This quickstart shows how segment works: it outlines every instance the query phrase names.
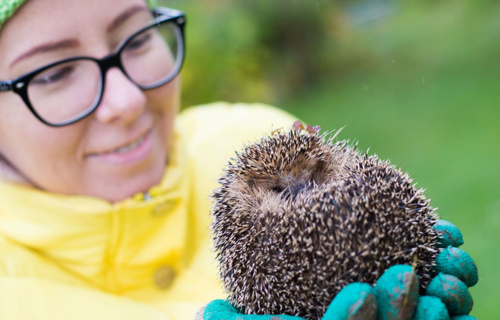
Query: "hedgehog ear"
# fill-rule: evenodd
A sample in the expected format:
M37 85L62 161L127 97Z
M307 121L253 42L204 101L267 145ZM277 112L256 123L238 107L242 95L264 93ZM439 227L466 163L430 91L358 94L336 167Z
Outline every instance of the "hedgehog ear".
M305 129L301 121L299 120L298 120L293 123L292 128L294 131L299 132Z

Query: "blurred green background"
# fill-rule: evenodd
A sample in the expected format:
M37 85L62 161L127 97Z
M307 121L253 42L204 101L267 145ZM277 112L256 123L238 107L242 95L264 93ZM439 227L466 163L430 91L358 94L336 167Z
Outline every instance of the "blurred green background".
M325 131L346 126L339 138L359 142L360 147L391 161L410 173L429 196L441 217L450 220L459 226L465 237L464 249L474 258L479 267L480 281L471 291L476 302L471 315L481 319L496 319L500 294L500 142L500 62L500 2L496 0L427 0L411 1L367 0L363 1L309 0L166 0L161 3L187 12L187 58L183 74L183 107L220 100L235 102L262 102L278 106L313 125L320 124Z

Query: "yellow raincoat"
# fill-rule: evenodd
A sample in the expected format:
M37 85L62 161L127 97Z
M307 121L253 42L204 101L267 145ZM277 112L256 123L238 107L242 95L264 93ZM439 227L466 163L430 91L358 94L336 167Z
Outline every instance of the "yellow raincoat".
M261 105L232 105L218 103L188 110L177 117L174 148L162 182L147 192L114 204L97 198L78 196L65 196L0 182L0 319L65 319L183 319L194 319L196 312L211 300L224 297L217 275L209 240L210 205L208 195L216 186L216 180L228 158L244 144L281 127L290 127L293 119L283 112Z

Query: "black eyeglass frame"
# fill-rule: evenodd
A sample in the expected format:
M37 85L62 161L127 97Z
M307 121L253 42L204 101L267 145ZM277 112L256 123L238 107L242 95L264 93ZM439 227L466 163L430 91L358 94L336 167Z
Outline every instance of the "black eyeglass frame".
M116 67L121 70L125 76L142 90L147 90L157 88L173 80L179 73L184 61L185 53L185 36L184 32L185 22L185 14L181 11L169 8L162 7L158 7L151 11L156 21L151 24L141 29L130 36L120 45L117 51L101 59L85 56L77 56L55 62L37 69L10 81L0 81L0 92L12 91L18 94L35 117L43 123L52 127L62 127L76 122L83 119L97 109L102 99L105 85L106 74L109 69ZM77 60L89 60L98 64L101 72L101 89L95 102L93 107L72 119L61 123L54 124L43 119L35 110L29 100L28 93L28 85L32 79L42 72L55 66ZM175 67L170 76L156 83L146 86L142 86L136 83L128 74L125 70L120 59L121 54L124 49L134 37L148 29L153 28L157 25L172 22L177 26L176 30L179 43L177 45L177 59Z

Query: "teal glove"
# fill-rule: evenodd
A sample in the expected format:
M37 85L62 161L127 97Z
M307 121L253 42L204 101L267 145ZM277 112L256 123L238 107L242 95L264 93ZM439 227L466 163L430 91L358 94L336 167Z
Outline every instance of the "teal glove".
M369 284L363 283L352 283L348 285L339 292L331 303L322 319L325 320L370 320L375 319L377 312L377 306L383 305L382 309L390 313L399 314L413 314L417 303L418 289L418 280L411 266L400 265L389 268L380 278L375 288ZM294 316L284 315L244 315L239 310L232 306L225 300L215 300L208 304L203 315L203 320L298 320L303 318Z
M379 278L373 291L376 301L377 319L389 320L393 319L432 320L449 320L451 315L451 320L472 320L476 318L466 315L472 310L473 300L467 288L476 284L478 280L478 272L475 263L467 253L457 247L463 244L462 234L456 226L441 219L434 227L438 234L438 248L445 248L436 259L436 271L437 275L429 284L426 291L426 295L417 298L418 294L418 280L414 274L412 279L411 266L395 266L390 268ZM339 292L328 309L323 320L376 319L365 315L363 310L375 307L364 306L369 300L364 297L369 289L357 289L349 288L352 283Z
M227 300L214 300L207 305L204 311L203 316L203 320L301 320L302 318L294 316L286 315L247 315L243 314L237 309L231 305L229 303Z
M335 297L324 315L322 320L370 320L374 319L387 320L450 320L450 314L452 320L474 320L474 317L467 316L472 307L472 299L467 288L476 284L478 280L477 269L471 257L464 251L458 248L463 242L462 235L458 228L449 222L441 220L434 225L439 237L437 246L444 249L438 256L436 260L436 270L438 274L428 285L426 295L418 297L418 279L411 266L405 265L399 265L389 268L378 280L375 287L365 283L351 283L341 290ZM208 304L203 315L203 320L297 320L303 318L286 315L245 315L224 300L215 300Z
M467 287L473 287L478 281L478 270L472 258L464 251L458 248L463 242L462 234L457 227L448 221L440 220L434 227L438 234L438 247L443 249L436 259L436 271L438 274L429 284L426 291L426 295L439 298L445 305L452 319L475 319L472 317L464 317L472 310L473 300ZM420 309L426 308L423 303ZM429 319L425 317L415 319Z

